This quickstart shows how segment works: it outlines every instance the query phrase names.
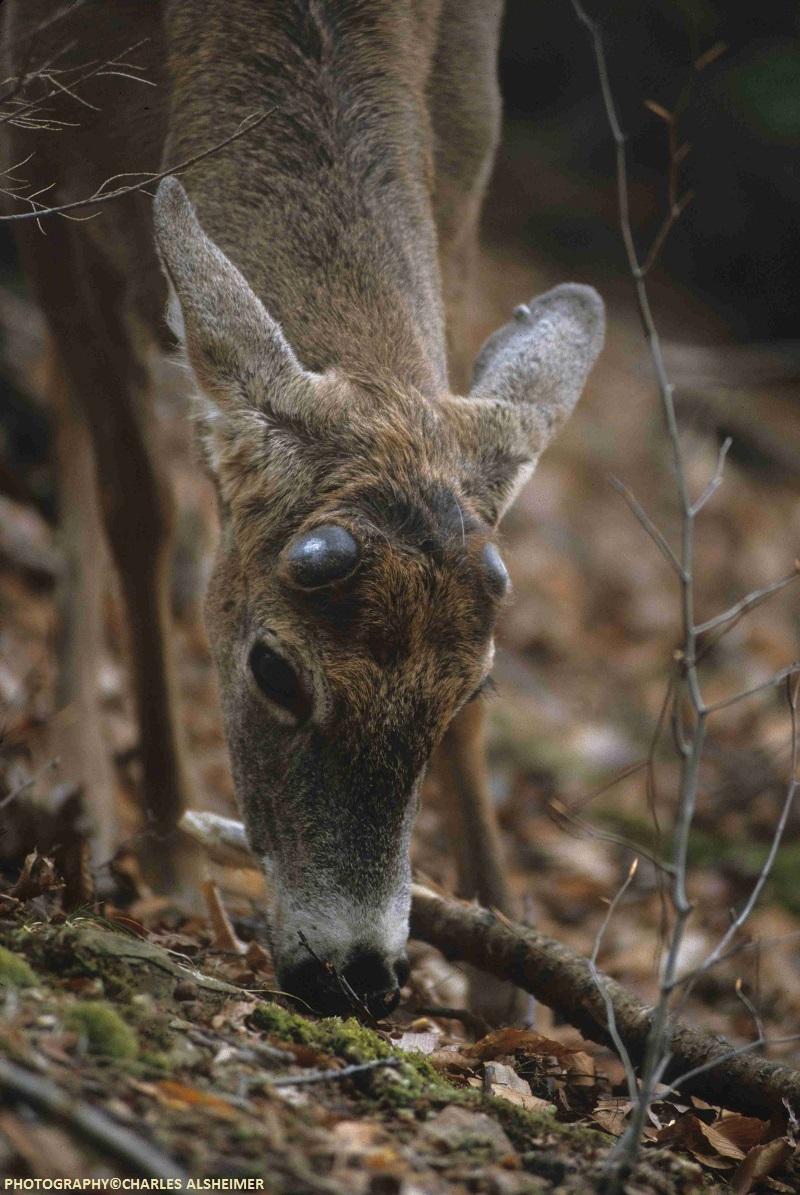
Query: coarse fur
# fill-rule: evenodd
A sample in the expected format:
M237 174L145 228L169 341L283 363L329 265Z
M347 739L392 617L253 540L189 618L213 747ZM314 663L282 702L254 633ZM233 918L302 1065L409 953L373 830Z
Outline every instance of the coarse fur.
M71 403L93 442L103 514L131 616L146 796L153 818L168 835L185 801L163 595L170 540L168 508L146 417L145 345L162 339L168 279L172 320L197 384L201 443L218 491L221 535L205 613L218 670L234 779L250 842L270 879L272 945L284 984L333 1007L320 976L309 977L309 956L331 963L365 999L391 999L402 976L409 903L411 833L425 767L445 733L452 748L475 715L463 713L492 668L494 626L507 586L493 542L500 517L573 407L603 341L603 306L590 288L565 284L523 307L482 349L467 398L452 393L447 361L460 390L463 372L458 350L475 251L478 214L496 142L499 114L495 59L500 13L496 0L346 0L173 0L105 5L91 0L34 40L38 56L67 41L117 50L140 39L157 94L82 119L35 167L56 181L55 200L80 197L113 172L176 162L204 150L254 112L270 112L256 131L159 186L152 215L141 197L109 206L87 226L62 226L44 247L26 229L22 247L72 395ZM358 564L347 576L317 588L297 584L288 550L323 525L344 529L358 547ZM255 682L251 652L265 646L291 668L302 696L301 710L273 699ZM55 4L32 0L9 5L5 34L15 53ZM84 676L75 682L90 704L92 681Z

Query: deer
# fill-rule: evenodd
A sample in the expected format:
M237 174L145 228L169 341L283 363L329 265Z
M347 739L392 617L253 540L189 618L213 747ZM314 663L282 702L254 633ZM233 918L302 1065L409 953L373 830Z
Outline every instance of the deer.
M159 183L154 198L140 191L99 208L91 220L18 224L21 258L51 341L49 394L57 416L61 499L70 584L64 595L59 698L80 711L74 728L98 852L114 846L113 802L98 776L97 679L102 592L92 571L100 537L108 543L127 612L145 810L154 833L145 854L162 887L179 884L187 855L174 830L189 799L176 696L168 590L174 511L153 412L152 356L180 346L196 392L197 440L217 494L219 541L204 604L234 782L249 848L267 877L269 937L281 988L319 1012L343 1012L340 978L372 1016L392 1012L406 979L412 832L426 768L435 767L445 793L462 895L511 911L486 773L481 695L492 672L495 625L511 589L498 538L501 518L572 411L604 341L604 305L592 287L566 282L520 306L485 343L468 378L464 347L476 270L480 212L498 142L501 110L496 64L501 13L499 0L151 0L87 1L53 20L55 0L8 0L4 12L7 74L19 77L35 62L101 60L134 45L150 86L136 87L100 70L80 92L53 97L50 108L66 127L36 148L25 170L53 203L89 196L107 177L135 169L157 174L202 152L255 113L267 113L256 130ZM11 161L30 155L30 132L6 128Z

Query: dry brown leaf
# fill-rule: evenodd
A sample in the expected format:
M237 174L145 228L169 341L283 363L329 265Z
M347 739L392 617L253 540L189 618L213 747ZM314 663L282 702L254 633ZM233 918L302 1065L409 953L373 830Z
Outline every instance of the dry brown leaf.
M596 1070L594 1058L585 1051L575 1051L567 1060L565 1064L566 1078L568 1083L573 1086L592 1087L596 1084Z
M754 1117L750 1117L738 1114L728 1113L713 1122L714 1130L725 1137L745 1154L755 1146L764 1142L769 1133L769 1122Z
M727 1137L724 1133L720 1131L717 1125L707 1125L701 1120L697 1120L697 1124L702 1134L715 1151L723 1157L739 1161L745 1157L745 1151Z
M472 1071L474 1063L460 1051L448 1048L444 1048L435 1051L427 1056L427 1061L438 1070L448 1073L468 1074Z
M629 1099L621 1098L605 1098L598 1101L592 1113L592 1117L597 1124L606 1131L616 1136L620 1136L625 1131L627 1119L633 1106Z
M248 965L253 971L272 971L271 955L256 940L251 940L247 945L245 957Z
M151 1085L156 1098L167 1106L182 1109L193 1108L228 1120L236 1119L239 1113L233 1105L212 1093L171 1080L161 1080Z
M208 913L211 927L213 932L215 948L221 951L238 955L246 955L247 947L238 937L231 922L216 883L210 879L201 883L201 889Z
M659 1144L685 1150L699 1163L715 1170L733 1169L741 1155L740 1150L733 1159L729 1152L735 1149L727 1139L720 1137L720 1141L728 1152L723 1153L717 1148L718 1142L709 1140L706 1131L709 1128L692 1113L687 1113L658 1132L655 1138Z
M464 1053L481 1061L488 1061L502 1056L520 1053L539 1057L548 1056L561 1059L575 1054L575 1050L560 1043L530 1030L505 1028L493 1032L472 1045L464 1048Z
M53 860L46 856L41 855L35 850L26 856L21 873L17 881L11 889L9 895L18 900L27 900L43 894L58 885L59 881Z
M774 1173L781 1170L793 1151L793 1147L786 1138L779 1138L766 1144L758 1145L751 1149L736 1171L731 1181L734 1195L747 1195L758 1181L771 1177Z

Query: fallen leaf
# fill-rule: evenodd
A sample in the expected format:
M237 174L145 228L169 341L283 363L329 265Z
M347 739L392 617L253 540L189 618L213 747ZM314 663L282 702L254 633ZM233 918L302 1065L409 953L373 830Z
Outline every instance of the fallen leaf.
M725 1137L745 1154L756 1145L762 1144L769 1133L769 1122L754 1117L750 1117L738 1114L726 1114L714 1122L712 1127L719 1134Z
M584 1051L577 1051L570 1055L566 1063L566 1079L571 1086L592 1087L596 1084L596 1070L594 1058Z
M179 1108L194 1108L211 1113L225 1119L236 1119L240 1112L230 1103L211 1093L171 1080L162 1080L152 1085L156 1097L167 1106Z
M592 1119L606 1131L616 1136L621 1136L625 1130L627 1119L633 1106L630 1100L622 1098L606 1098L598 1101L592 1113Z
M793 1147L786 1138L779 1138L766 1144L758 1145L751 1149L736 1171L731 1181L731 1185L735 1195L748 1195L756 1182L770 1177L777 1171L781 1170L793 1151Z
M484 1062L500 1057L520 1053L538 1057L547 1056L562 1058L575 1054L575 1049L530 1030L506 1028L492 1032L471 1046L465 1047L463 1052Z

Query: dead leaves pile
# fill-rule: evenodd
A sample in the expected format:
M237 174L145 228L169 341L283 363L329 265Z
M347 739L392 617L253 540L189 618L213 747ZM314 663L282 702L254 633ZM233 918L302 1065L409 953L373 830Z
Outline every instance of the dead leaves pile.
M770 1121L717 1109L692 1096L691 1102L665 1101L654 1104L650 1111L650 1122L645 1131L645 1141L690 1155L697 1163L720 1176L724 1175L735 1195L748 1195L757 1190L782 1192L791 1195L798 1190L797 1176L792 1183L786 1181L790 1162L798 1159L797 1122L791 1112ZM622 1136L632 1109L631 1100L609 1097L598 1101L590 1116L595 1124L614 1136Z
M598 1071L594 1057L579 1045L563 1043L529 1030L506 1028L495 1031L473 1044L442 1046L436 1034L424 1031L423 1020L394 1044L426 1053L430 1061L454 1083L481 1089L486 1093L531 1111L554 1112L562 1119L581 1120L617 1138L625 1131L633 1106L630 1100L609 1095L610 1082ZM651 1108L645 1143L685 1155L728 1183L735 1195L772 1191L791 1195L798 1190L799 1175L792 1172L798 1164L798 1124L791 1111L770 1121L719 1110L692 1096L690 1102L664 1099Z

